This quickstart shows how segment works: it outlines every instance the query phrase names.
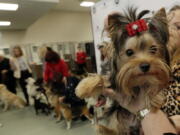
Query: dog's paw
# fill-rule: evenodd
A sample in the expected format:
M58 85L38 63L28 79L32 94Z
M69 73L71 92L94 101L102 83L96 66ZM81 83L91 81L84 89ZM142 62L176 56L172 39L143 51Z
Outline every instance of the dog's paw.
M56 123L60 123L61 121L61 119L57 119L56 122Z
M95 120L93 118L91 121L92 126L93 125L95 124Z
M68 121L67 124L67 130L71 129L71 121Z

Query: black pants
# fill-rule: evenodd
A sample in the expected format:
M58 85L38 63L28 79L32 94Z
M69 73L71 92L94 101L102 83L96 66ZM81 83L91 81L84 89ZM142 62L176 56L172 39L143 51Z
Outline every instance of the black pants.
M82 63L84 64L78 64L78 68L79 74L84 74L86 71L86 63Z
M5 86L6 84L7 89L13 93L16 94L16 81L13 75L13 72L11 71L6 72L8 73L2 74L1 75L0 79L1 77L1 84L2 82Z
M28 106L29 104L29 94L28 96L26 85L27 85L26 80L28 78L32 76L31 73L30 74L28 70L24 70L26 71L21 71L21 78L19 79L19 83L21 87L27 103Z

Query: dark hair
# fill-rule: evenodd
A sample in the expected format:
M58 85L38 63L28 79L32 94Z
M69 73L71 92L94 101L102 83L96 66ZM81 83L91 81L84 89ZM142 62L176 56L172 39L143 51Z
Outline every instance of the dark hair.
M45 56L45 61L48 62L52 63L56 63L60 60L60 56L54 51L51 49L47 48L48 50Z
M177 10L180 10L180 5L177 5L173 6L170 10L170 12Z

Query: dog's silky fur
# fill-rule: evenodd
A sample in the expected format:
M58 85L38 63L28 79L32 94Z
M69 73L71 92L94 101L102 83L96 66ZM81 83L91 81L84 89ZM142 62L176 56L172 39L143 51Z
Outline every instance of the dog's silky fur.
M83 98L87 98L99 96L99 94L102 94L103 86L104 88L106 84L107 87L108 83L108 82L105 76L104 77L99 75L91 74L93 75L91 75L88 77L84 79L80 82L76 88L76 95L79 97L85 99Z
M116 13L109 15L108 20L108 24L106 29L109 33L111 39L113 50L114 50L112 58L112 73L110 78L111 86L118 94L122 95L122 101L128 103L125 105L132 105L136 100L140 101L144 103L144 107L149 109L153 111L160 109L164 101L162 91L168 84L170 77L169 58L169 54L167 50L167 45L169 38L169 34L165 9L161 9L155 13L153 17L147 18L143 18L149 11L146 10L141 12L137 15L137 8L130 7L124 14ZM135 132L140 128L140 124L135 114L131 113L125 109L117 105L113 111L111 111L111 115L106 116L107 123L105 126L99 125L97 126L97 130L100 135L119 135L140 134ZM129 36L125 26L128 24L136 21L140 19L144 19L147 23L148 27L147 31L140 32L133 36ZM81 85L85 87L85 91L87 87L87 93L80 90L76 91L77 95L85 97L86 93L88 97L95 95L94 88L95 88L93 83L97 84L97 80L92 78L92 83L90 80L88 83ZM142 63L149 66L148 71L143 71L141 68ZM101 90L97 89L98 94L102 91L103 87L101 86ZM92 86L92 89L88 88Z
M14 106L18 108L24 108L26 104L24 100L18 96L8 90L5 85L1 84L0 85L0 99L3 103L4 104L4 108L3 111L7 111L10 106Z
M133 102L133 100L137 100L139 94L143 92L148 109L150 107L160 108L161 104L159 104L160 98L162 96L154 96L167 85L169 80L170 74L170 69L168 65L169 63L169 55L167 50L167 46L169 35L165 9L160 10L151 18L145 18L146 22L148 22L148 30L144 32L138 33L136 36L130 37L127 32L125 28L126 25L139 19L142 19L143 16L149 12L147 11L143 11L137 15L136 14L137 9L133 8L129 8L128 11L125 15L118 14L110 15L108 19L109 23L109 27L108 27L113 44L115 49L114 53L113 62L113 72L111 77L111 81L113 88L126 96L130 98L128 102ZM150 65L149 71L145 73L141 71L140 66L145 63ZM130 56L127 55L127 51L131 51L133 54Z

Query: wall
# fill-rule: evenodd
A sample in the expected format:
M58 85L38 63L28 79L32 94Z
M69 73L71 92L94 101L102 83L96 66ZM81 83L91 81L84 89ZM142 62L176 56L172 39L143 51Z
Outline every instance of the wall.
M25 31L21 30L19 31L2 31L0 34L0 46L5 46L17 44L21 44L23 42L25 34Z
M48 42L61 41L65 42L70 41L92 41L91 22L91 18L90 13L76 12L67 12L51 11L51 12L41 18L31 26L27 29L25 37L24 42L28 43L31 42Z
M93 40L92 36L91 25L91 18L90 13L80 12L76 12L56 11L50 11L50 12L42 17L33 24L25 31L3 31L1 35L0 45L9 45L25 43L32 43L61 42L74 42L72 41L78 42L87 41L91 41Z

